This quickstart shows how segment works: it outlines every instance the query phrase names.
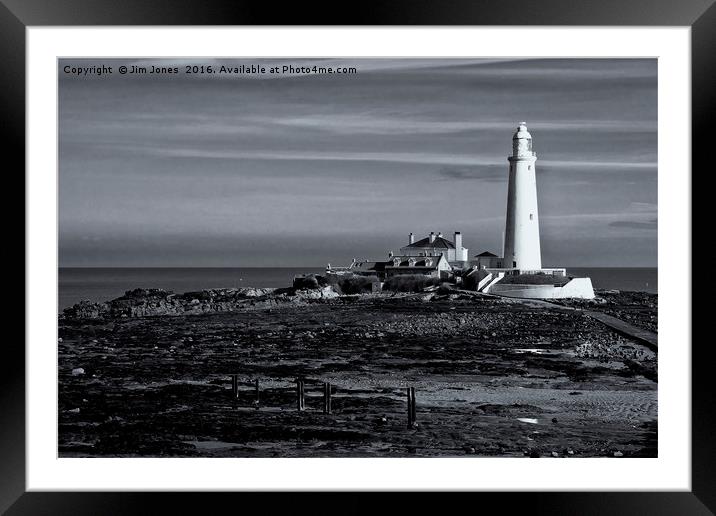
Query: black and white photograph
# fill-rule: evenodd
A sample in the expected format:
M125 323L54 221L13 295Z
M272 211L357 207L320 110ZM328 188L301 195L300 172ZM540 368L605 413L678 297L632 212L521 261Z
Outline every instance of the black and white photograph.
M526 58L505 58L209 58L62 58L58 60L58 371L57 455L61 458L92 457L378 457L651 458L658 457L657 109L658 67L655 58Z

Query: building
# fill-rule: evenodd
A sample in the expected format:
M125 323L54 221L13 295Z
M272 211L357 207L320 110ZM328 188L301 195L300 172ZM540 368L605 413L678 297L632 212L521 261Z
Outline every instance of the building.
M437 233L431 232L426 238L416 241L413 233L409 233L409 240L408 245L400 248L401 254L407 256L436 256L443 255L448 263L457 265L468 262L468 249L463 247L462 242L462 236L461 232L454 232L454 242L443 237L442 233Z
M510 165L509 169L508 190L503 259L503 266L529 270L541 270L541 256L536 181L536 154L532 148L532 136L527 130L526 122L521 122L513 137L512 154L508 159Z
M383 281L394 275L417 274L440 278L447 278L452 269L444 255L440 254L429 256L394 256L390 253L386 261L355 260L347 267L332 267L328 265L325 273L333 275L347 275L345 274L373 277L377 281Z
M533 141L525 122L520 122L512 140L512 153L508 158L509 168L506 219L505 226L503 256L499 257L487 252L476 255L470 263L476 269L481 270L478 290L508 297L551 299L556 298L595 298L590 278L573 278L568 276L565 268L542 268L536 177L536 166L537 156L533 149Z
M412 256L408 255L402 256L391 256L385 263L385 277L389 278L396 275L419 274L439 278L447 278L451 270L451 268L444 254L436 254L438 255L418 256Z
M491 268L502 268L503 264L503 259L500 257L488 251L486 251L475 256L471 263L473 265L480 269Z
M498 256L488 251L476 255L470 260L460 232L455 232L453 241L443 237L442 233L431 232L426 238L416 241L414 234L410 232L408 244L400 249L400 255L395 257L391 251L386 261L353 261L350 267L332 268L328 265L327 274L358 274L377 277L381 281L398 274L420 274L447 279L455 269L464 269L460 277L472 275L477 279L477 291L510 297L535 298L565 298L570 297L593 298L594 294L590 278L575 278L568 276L565 268L542 268L536 177L536 154L533 149L532 137L525 122L520 122L512 140L512 154L508 156L509 168L503 255Z
M384 281L385 277L385 271L386 261L360 260L353 259L352 263L347 267L332 267L329 263L326 269L326 274L337 275L347 275L345 274L373 277L380 281Z

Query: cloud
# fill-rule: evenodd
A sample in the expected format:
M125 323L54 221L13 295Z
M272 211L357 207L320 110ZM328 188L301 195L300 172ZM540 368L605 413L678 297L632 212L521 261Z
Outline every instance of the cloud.
M362 58L310 59L281 57L269 59L187 58L147 60L137 64L273 64L357 66L358 75L283 76L279 81L253 76L115 76L81 79L59 75L59 182L61 263L142 264L147 254L156 254L153 264L245 264L242 254L256 266L271 258L276 265L295 265L297 249L283 246L285 232L302 245L306 236L343 235L342 248L332 241L324 254L307 255L307 262L341 261L363 247L360 237L376 252L388 249L396 235L428 229L460 228L472 248L498 247L503 227L511 137L519 120L526 120L535 139L541 229L545 236L544 251L571 265L570 252L609 264L623 260L656 262L656 231L649 230L657 216L657 64L655 59L513 59L509 60ZM275 246L270 253L244 245L260 234ZM101 236L102 257L87 251L92 241L70 236ZM141 237L175 247L128 245ZM455 209L425 211L437 202ZM106 60L77 60L87 67ZM176 232L175 244L159 238ZM112 62L117 66L137 61L132 58ZM385 234L379 244L373 244L377 231ZM625 254L623 242L636 242ZM109 241L121 258L113 258Z
M617 169L644 170L652 173L658 166L656 162L637 162L639 161L629 162L601 161L586 161L548 160L540 161L538 160L537 164L549 167L562 167L578 169L597 169L601 168L606 169Z
M244 160L284 160L382 162L435 165L472 166L479 165L504 166L504 156L495 157L475 155L421 152L395 152L320 150L258 150L250 149L213 150L185 147L181 148L161 147L141 147L137 146L130 149L134 152L142 152L160 157ZM555 168L586 169L604 168L611 169L640 169L651 171L656 167L656 163L630 162L574 161L552 160L543 162L547 166Z
M632 202L629 206L628 210L632 212L645 213L654 213L658 210L657 204L653 203L639 202Z
M657 220L655 219L648 222L624 221L616 221L609 224L610 227L624 228L643 229L657 229Z
M407 116L370 113L340 113L291 117L255 118L256 123L285 126L339 134L379 134L384 135L407 134L446 134L483 131L510 133L516 129L516 122L508 120L443 120L420 118ZM530 127L533 131L628 132L656 132L656 122L615 120L601 121L588 120L580 121L557 120L549 121L531 120Z
M444 166L438 170L438 174L445 180L474 180L503 183L507 181L508 176L507 171L507 167L503 165L487 165L483 166L470 167L466 166Z

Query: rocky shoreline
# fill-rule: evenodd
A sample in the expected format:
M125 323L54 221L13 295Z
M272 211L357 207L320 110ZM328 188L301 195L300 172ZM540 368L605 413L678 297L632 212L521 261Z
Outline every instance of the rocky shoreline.
M656 456L658 374L656 353L599 323L577 307L523 302L470 292L433 288L417 293L340 295L329 286L313 288L265 289L216 289L181 294L151 289L137 289L107 303L78 303L59 316L59 453L61 457L166 456L182 457L375 456L420 456L641 457ZM656 316L656 296L608 292L584 307ZM416 388L418 427L405 429L405 387ZM321 382L330 382L335 388L333 414L325 415L319 409ZM303 378L307 386L307 411L295 410L295 378ZM231 374L240 377L239 397L232 397ZM260 402L256 404L253 384L260 381Z
M352 301L360 297L371 298L379 297L429 300L467 300L479 302L514 304L521 301L464 290L430 287L416 293L385 292L374 294L341 294L329 285L320 285L313 288L232 288L210 289L177 294L172 291L155 288L138 288L127 291L123 296L104 302L93 302L85 300L63 310L61 320L105 319L219 313L256 308L267 308L285 305L300 305L335 300ZM595 300L573 299L549 300L552 304L576 308L582 308L604 312L654 332L657 330L658 295L649 293L611 290L597 290Z
M240 288L210 289L180 294L156 288L149 289L139 288L125 292L121 297L101 303L82 301L64 310L62 317L69 319L92 319L200 314L231 311L254 307L265 307L287 303L299 304L317 300L333 299L340 296L330 286L315 289L275 288Z

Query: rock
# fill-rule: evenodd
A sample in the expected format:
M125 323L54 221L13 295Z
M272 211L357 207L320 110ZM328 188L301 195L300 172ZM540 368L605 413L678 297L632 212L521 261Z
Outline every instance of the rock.
M313 300L324 299L333 299L339 297L339 295L331 286L327 286L319 289L305 290L304 289L296 291L293 297L293 301Z
M559 457L559 455L556 451L552 451L551 453L552 457Z
M321 278L324 280L322 284L325 285L325 278L320 277L313 274L308 274L294 277L293 282L293 287L297 289L316 289L320 288L321 284L318 279Z
M538 424L538 419L534 418L515 418L519 421L525 423L534 424Z
M98 319L104 317L109 311L109 305L106 303L94 303L87 300L83 300L69 308L63 309L63 315L70 319L75 319L79 320L84 319Z
M124 298L129 299L136 298L159 297L165 297L169 295L173 294L173 291L167 291L163 289L155 288L151 288L147 289L143 288L136 288L136 289L125 291Z
M613 456L616 457L623 457L623 453L619 451L617 451L613 453Z
M72 376L77 376L86 374L84 369L80 367L81 368L73 368L71 372Z
M72 408L74 409L70 409L66 412L72 413L74 413L76 414L80 413L80 408Z

